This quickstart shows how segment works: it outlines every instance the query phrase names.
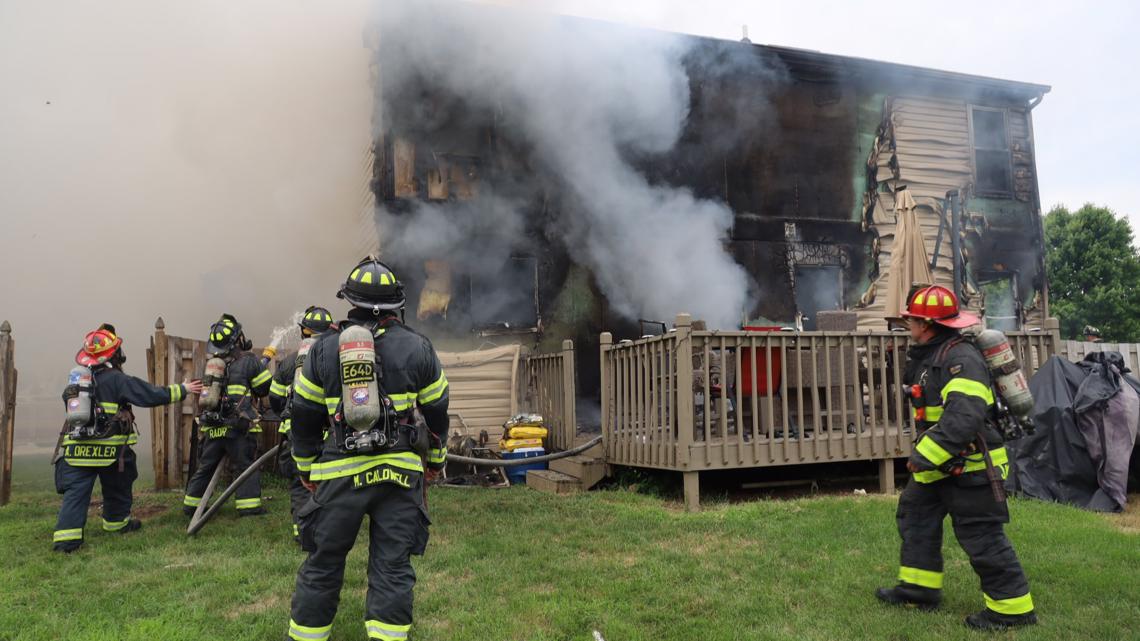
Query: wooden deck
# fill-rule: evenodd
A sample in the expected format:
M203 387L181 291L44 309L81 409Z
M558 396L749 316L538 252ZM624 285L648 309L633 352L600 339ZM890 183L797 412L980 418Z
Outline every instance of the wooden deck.
M607 464L681 471L685 476L687 502L695 506L700 471L854 461L880 461L881 487L893 489L893 459L909 456L914 436L909 403L900 384L909 336L895 332L717 332L693 330L688 315L678 316L675 329L661 336L614 344L610 334L601 335L602 414ZM1060 340L1055 332L1009 333L1013 348L1029 376L1058 349Z

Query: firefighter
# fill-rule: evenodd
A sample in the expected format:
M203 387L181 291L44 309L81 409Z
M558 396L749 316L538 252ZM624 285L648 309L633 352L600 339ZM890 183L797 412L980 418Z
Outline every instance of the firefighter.
M211 328L207 351L209 355L222 359L225 363L225 373L220 382L224 395L218 409L200 413L198 420L200 433L198 465L188 484L183 503L185 513L191 517L201 502L204 491L223 456L227 457L236 476L253 464L256 444L250 438L250 431L257 426L258 415L253 406L253 397L266 397L269 392L271 375L261 360L250 351L252 344L245 336L240 323L232 315L224 314ZM266 513L261 498L259 474L254 473L236 491L236 506L239 516L252 516Z
M357 264L337 294L353 306L346 321L314 343L294 384L291 435L294 459L305 485L316 493L299 512L301 546L309 553L298 573L288 633L291 638L306 641L328 640L337 609L347 555L357 537L364 516L369 516L369 555L365 626L370 640L405 641L412 623L412 593L416 577L409 556L424 553L428 539L428 518L423 487L446 463L448 383L431 343L401 322L405 299L403 287L390 268L371 256ZM375 374L347 360L341 368L340 351L375 351ZM363 431L348 423L363 407L377 407L376 415L385 417ZM425 420L417 430L412 415L417 408ZM322 440L323 427L331 422L328 436ZM389 445L375 447L384 434Z
M86 335L83 346L75 358L77 364L89 370L93 383L89 398L83 400L91 403L89 431L69 430L61 436L62 456L55 463L56 490L64 496L53 538L53 550L68 553L80 548L84 540L84 528L95 479L99 478L103 493L102 526L104 531L122 533L141 529L141 521L130 516L133 500L132 485L137 476L136 457L131 446L137 443L132 406L149 407L181 402L187 395L201 393L202 385L197 379L166 387L157 387L121 371L126 359L122 349L122 341L112 325L106 324ZM64 394L69 413L79 405L77 377Z
M1010 521L1006 502L997 500L986 476L986 465L981 448L986 446L1003 479L1008 471L1008 458L1000 433L992 419L995 401L989 373L982 355L959 331L978 323L977 317L960 310L956 295L942 286L919 287L909 296L905 316L914 344L910 348L903 381L911 392L918 439L906 466L912 475L898 502L897 521L902 542L899 582L895 587L877 589L876 596L884 602L929 610L939 607L943 582L942 540L944 519L949 513L956 536L980 579L986 607L964 621L972 628L992 630L1037 623L1026 575L1002 526Z
M311 495L302 483L292 458L292 450L289 440L291 421L292 387L297 367L301 366L307 354L299 351L287 354L281 358L270 388L270 406L282 419L278 430L282 437L278 458L278 464L281 474L289 480L290 510L293 521L293 537L299 540L296 516L299 510ZM326 309L311 305L305 312L299 324L303 339L314 338L329 330L332 325L331 313Z
M1086 342L1099 343L1103 341L1100 330L1090 325L1086 325L1083 330L1084 337Z

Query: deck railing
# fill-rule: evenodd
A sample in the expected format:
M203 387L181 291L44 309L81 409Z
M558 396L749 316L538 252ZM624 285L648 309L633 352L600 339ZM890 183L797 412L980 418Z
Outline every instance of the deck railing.
M909 335L897 332L755 332L694 330L688 315L680 315L675 328L664 335L615 344L608 333L601 337L602 414L607 460L613 464L687 471L887 459L909 456L914 435L909 406L901 384ZM1011 345L1030 376L1058 347L1055 333L1009 333Z
M564 450L573 447L576 431L576 375L573 343L569 340L564 340L560 351L549 353L537 353L526 356L522 363L521 389L519 393L524 411L543 415L549 429L548 444L551 449Z

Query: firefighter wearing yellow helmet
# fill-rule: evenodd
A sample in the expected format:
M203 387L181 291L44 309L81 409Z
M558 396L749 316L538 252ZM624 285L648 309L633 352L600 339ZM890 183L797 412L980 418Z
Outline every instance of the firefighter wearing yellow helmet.
M231 314L223 314L219 321L211 326L207 351L211 358L206 364L207 393L199 403L199 453L197 466L188 484L183 503L185 515L192 516L199 505L211 477L224 457L236 476L249 467L254 459L256 445L249 432L259 430L257 422L259 416L253 404L253 397L265 397L269 393L271 374L259 358L251 352L252 344L246 337L241 324ZM236 506L239 516L254 516L266 513L262 503L259 473L254 473L236 491Z
M981 352L961 335L960 330L979 323L977 316L961 311L955 294L942 286L919 287L909 295L905 318L914 343L908 350L904 381L911 396L918 439L906 466L912 475L898 502L897 519L902 545L897 586L877 589L876 597L887 603L929 610L940 606L943 581L943 520L949 514L957 538L981 581L985 608L965 619L969 627L992 630L1032 624L1037 620L1027 578L1003 527L1009 520L1007 503L997 498L986 475L985 451L1004 478L1008 467L1002 432L994 425L995 397L989 372Z
M425 553L429 522L424 495L425 477L446 463L449 387L438 357L429 340L404 325L401 318L405 302L403 287L389 266L370 256L354 267L337 295L353 305L347 319L315 342L294 382L292 425L293 456L302 478L316 493L299 512L301 545L309 553L297 575L288 634L298 641L328 641L336 613L347 559L365 516L369 519L368 589L364 609L367 638L388 641L407 640L412 623L414 572L409 556ZM423 415L423 424L415 420L416 409Z
M298 350L284 355L280 359L270 387L270 407L282 418L278 430L282 437L278 458L278 467L282 476L289 480L290 512L293 518L293 537L298 540L297 513L311 495L302 483L292 456L292 446L290 441L293 389L296 373L302 366L309 350L317 337L329 330L333 325L332 315L326 308L311 306L305 310L299 323L302 338L302 342Z

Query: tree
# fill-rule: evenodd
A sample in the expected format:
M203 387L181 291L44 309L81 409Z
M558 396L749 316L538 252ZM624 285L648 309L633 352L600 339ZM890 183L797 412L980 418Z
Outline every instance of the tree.
M1109 209L1088 204L1074 213L1061 205L1052 209L1044 219L1047 269L1051 313L1060 319L1062 335L1067 338L1079 338L1087 324L1101 330L1104 340L1111 342L1132 342L1140 340L1140 255L1133 243L1133 234L1130 223Z

